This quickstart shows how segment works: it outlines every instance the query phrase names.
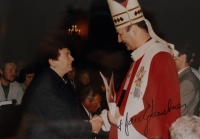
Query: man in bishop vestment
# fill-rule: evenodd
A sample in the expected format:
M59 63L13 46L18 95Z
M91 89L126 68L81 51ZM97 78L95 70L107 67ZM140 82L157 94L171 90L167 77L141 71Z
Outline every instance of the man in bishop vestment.
M173 51L174 51L173 45L168 43L157 36L154 32L149 21L145 18L141 8L137 0L107 0L118 36L118 43L124 43L128 50L133 50L131 56L134 62L132 63L122 84L120 89L117 93L116 103L118 107L116 109L115 114L113 117L109 111L108 118L112 124L109 137L111 139L146 139L159 137L160 138L169 139L168 132L171 125L176 119L180 117L180 111L181 107L180 98L180 92L178 78L178 74L177 74Z

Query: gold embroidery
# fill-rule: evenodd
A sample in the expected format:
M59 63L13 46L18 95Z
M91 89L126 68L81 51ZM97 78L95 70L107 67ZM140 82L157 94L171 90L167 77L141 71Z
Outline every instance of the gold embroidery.
M140 98L140 89L142 81L142 79L146 71L145 70L143 66L142 66L138 72L136 74L136 80L133 82L136 84L134 92L134 99L135 97Z

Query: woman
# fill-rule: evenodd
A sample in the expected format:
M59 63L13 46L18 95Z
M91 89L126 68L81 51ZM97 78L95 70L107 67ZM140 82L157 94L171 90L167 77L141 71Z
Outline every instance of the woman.
M29 67L24 67L26 68L21 69L18 78L17 76L17 80L20 84L24 92L25 92L27 88L32 81L35 76L35 70L34 72L33 68Z
M58 139L62 138L63 139L67 138L68 139L74 138L85 139L89 137L92 131L98 133L100 129L102 124L102 120L100 117L96 118L97 120L84 121L80 119L79 107L78 106L75 94L71 88L67 84L63 78L64 75L72 69L72 62L74 59L71 55L69 48L73 46L70 38L67 38L65 34L59 33L52 33L47 35L41 43L39 52L41 52L44 60L50 65L46 68L35 78L27 89L27 92L23 100L24 111L22 119L17 136L17 138L21 139L25 138L32 139Z

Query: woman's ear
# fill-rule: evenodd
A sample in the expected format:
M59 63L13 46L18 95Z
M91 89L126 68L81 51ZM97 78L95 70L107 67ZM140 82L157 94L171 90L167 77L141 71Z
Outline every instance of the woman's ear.
M54 67L54 60L50 59L48 61L50 65L50 67Z

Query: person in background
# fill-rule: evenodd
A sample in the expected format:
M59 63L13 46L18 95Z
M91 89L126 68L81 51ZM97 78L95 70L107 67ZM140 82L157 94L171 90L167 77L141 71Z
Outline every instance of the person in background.
M23 91L25 92L27 88L32 81L35 76L35 72L33 68L29 67L24 67L24 68L20 70L19 76L17 78L18 83L19 82L22 87Z
M200 137L200 118L194 115L190 116L183 116L179 118L174 122L172 124L169 131L170 131L170 139L199 139Z
M177 68L177 70L179 78L180 87L181 103L182 107L181 108L181 114L182 116L187 115L195 115L199 116L200 98L200 82L199 80L192 71L190 65L193 58L193 54L191 50L191 46L185 46L180 50L178 55L176 56L176 60L175 60Z
M16 81L15 81L17 73L16 70L16 66L15 62L11 60L11 61L8 60L1 64L0 71L1 76L0 79L0 101L16 100L16 104L21 104L22 99L24 94L24 90L23 92L21 85Z
M196 76L200 81L200 72L199 59L200 57L198 52L194 52L193 50L192 54L192 58L189 64L190 64L192 72L193 72Z
M92 115L94 115L96 111L100 108L101 108L101 92L100 88L96 87L98 86L93 86L89 85L91 86L86 87L83 91L80 98L80 108L81 118L84 120L88 120L92 118ZM104 132L103 130L99 130L101 131L97 134L91 134L90 139L107 139L108 137L108 133L110 132Z
M79 80L82 84L86 86L87 85L90 83L90 75L88 71L81 71L80 75Z
M133 51L131 55L134 62L132 63L122 84L120 89L117 93L116 100L117 105L115 114L113 117L109 111L108 114L108 120L112 123L109 138L112 139L146 139L158 136L162 137L165 139L169 139L168 129L175 120L181 116L180 111L181 104L180 103L180 94L178 76L174 59L173 49L171 45L157 36L154 32L149 21L145 18L142 10L137 0L107 0L118 36L118 43L124 43L127 49ZM172 106L175 109L171 109Z
M86 117L90 119L91 118L92 118L93 113L95 113L101 106L101 96L99 88L98 88L95 86L89 86L85 88L82 93L80 99L81 105L84 111L81 111L81 114L86 114L86 116ZM83 116L82 119L85 115L81 115ZM84 113L85 112L87 113Z
M59 31L60 32L52 32L46 35L42 40L39 47L39 51L42 59L41 59L47 67L38 75L34 79L27 89L22 103L23 107L23 113L21 122L16 137L18 139L27 139L25 138L34 139L71 139L87 139L87 136L93 133L98 133L103 123L102 117L98 116L94 117L88 121L82 120L80 116L79 108L77 100L74 92L70 90L68 85L63 76L67 73L72 70L72 63L74 59L71 55L70 48L74 46L74 42L71 41L71 36L69 36L64 33Z
M69 87L75 94L77 99L78 99L77 90L77 83L75 78L76 72L75 66L74 68L73 66L71 71L70 71L66 74L65 74L63 78L65 79Z
M82 70L79 75L79 79L77 83L77 97L79 98L80 97L82 92L86 87L90 85L90 76L89 71L85 70Z
M70 82L76 91L76 83L75 79L76 71L75 67L72 67L72 70L67 73L67 77Z

